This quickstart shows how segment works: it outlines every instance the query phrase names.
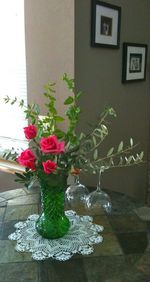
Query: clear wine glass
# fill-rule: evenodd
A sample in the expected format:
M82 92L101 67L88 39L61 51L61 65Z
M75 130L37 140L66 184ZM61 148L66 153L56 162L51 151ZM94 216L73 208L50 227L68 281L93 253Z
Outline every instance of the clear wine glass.
M74 175L74 183L69 186L66 190L65 195L66 201L71 207L75 208L83 205L84 207L86 198L89 193L89 192L86 186L80 183L79 175Z
M102 192L101 185L101 180L102 174L104 171L105 170L104 167L102 167L99 172L98 178L97 189L89 194L86 198L85 204L88 209L94 209L103 208L107 213L111 213L112 206L111 201L111 200L108 194L103 191Z

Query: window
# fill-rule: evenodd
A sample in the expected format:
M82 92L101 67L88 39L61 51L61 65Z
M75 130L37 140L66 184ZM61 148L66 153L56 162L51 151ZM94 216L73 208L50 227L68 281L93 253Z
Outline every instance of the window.
M15 96L20 99L22 99L27 103L26 73L25 43L24 12L24 0L0 0L0 53L0 137L2 141L2 137L8 140L13 138L23 140L24 138L23 130L22 129L27 123L24 118L24 114L22 110L18 105L12 105L4 104L3 97L7 96L14 98ZM2 144L1 140L0 144Z

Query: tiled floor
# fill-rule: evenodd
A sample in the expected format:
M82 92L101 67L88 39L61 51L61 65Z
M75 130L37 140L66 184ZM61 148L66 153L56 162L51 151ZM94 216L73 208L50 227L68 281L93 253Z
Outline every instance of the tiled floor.
M25 220L31 214L38 213L39 207L39 191L35 189L28 191L24 188L0 193L0 282L25 282L29 281L34 282L61 282L59 281L69 282L138 282L150 281L150 222L143 221L132 211L141 204L137 203L126 196L125 195L113 192L110 193L113 205L112 213L108 216L103 211L99 214L93 215L94 222L104 226L103 236L104 240L102 244L94 245L94 253L86 256L79 255L75 255L69 260L65 262L60 262L49 259L42 262L33 261L30 253L20 253L15 250L16 241L8 241L8 235L15 231L14 226L16 222ZM82 215L88 212L80 209L79 211Z

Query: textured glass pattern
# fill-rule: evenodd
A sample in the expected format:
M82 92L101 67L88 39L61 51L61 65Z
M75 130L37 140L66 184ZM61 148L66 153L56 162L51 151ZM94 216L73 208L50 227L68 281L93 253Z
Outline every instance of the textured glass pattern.
M41 195L41 206L42 210L40 215L36 222L36 228L38 232L41 236L45 238L52 239L58 238L63 236L68 232L70 225L69 219L66 216L64 212L64 195L65 189L67 186L67 176L65 175L57 175L52 174L48 175L44 175L40 177Z

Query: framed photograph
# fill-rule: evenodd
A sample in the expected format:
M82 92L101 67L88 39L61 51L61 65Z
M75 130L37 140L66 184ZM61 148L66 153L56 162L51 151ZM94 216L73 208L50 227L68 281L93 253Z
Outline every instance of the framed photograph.
M101 47L119 48L120 34L121 13L121 8L117 6L106 3L96 0L92 0L91 15L91 45L94 47L98 47L103 46Z
M135 81L144 81L146 78L146 72L147 52L147 48L148 48L146 44L141 44L127 43L123 43L123 54L122 73L122 81L123 83Z

